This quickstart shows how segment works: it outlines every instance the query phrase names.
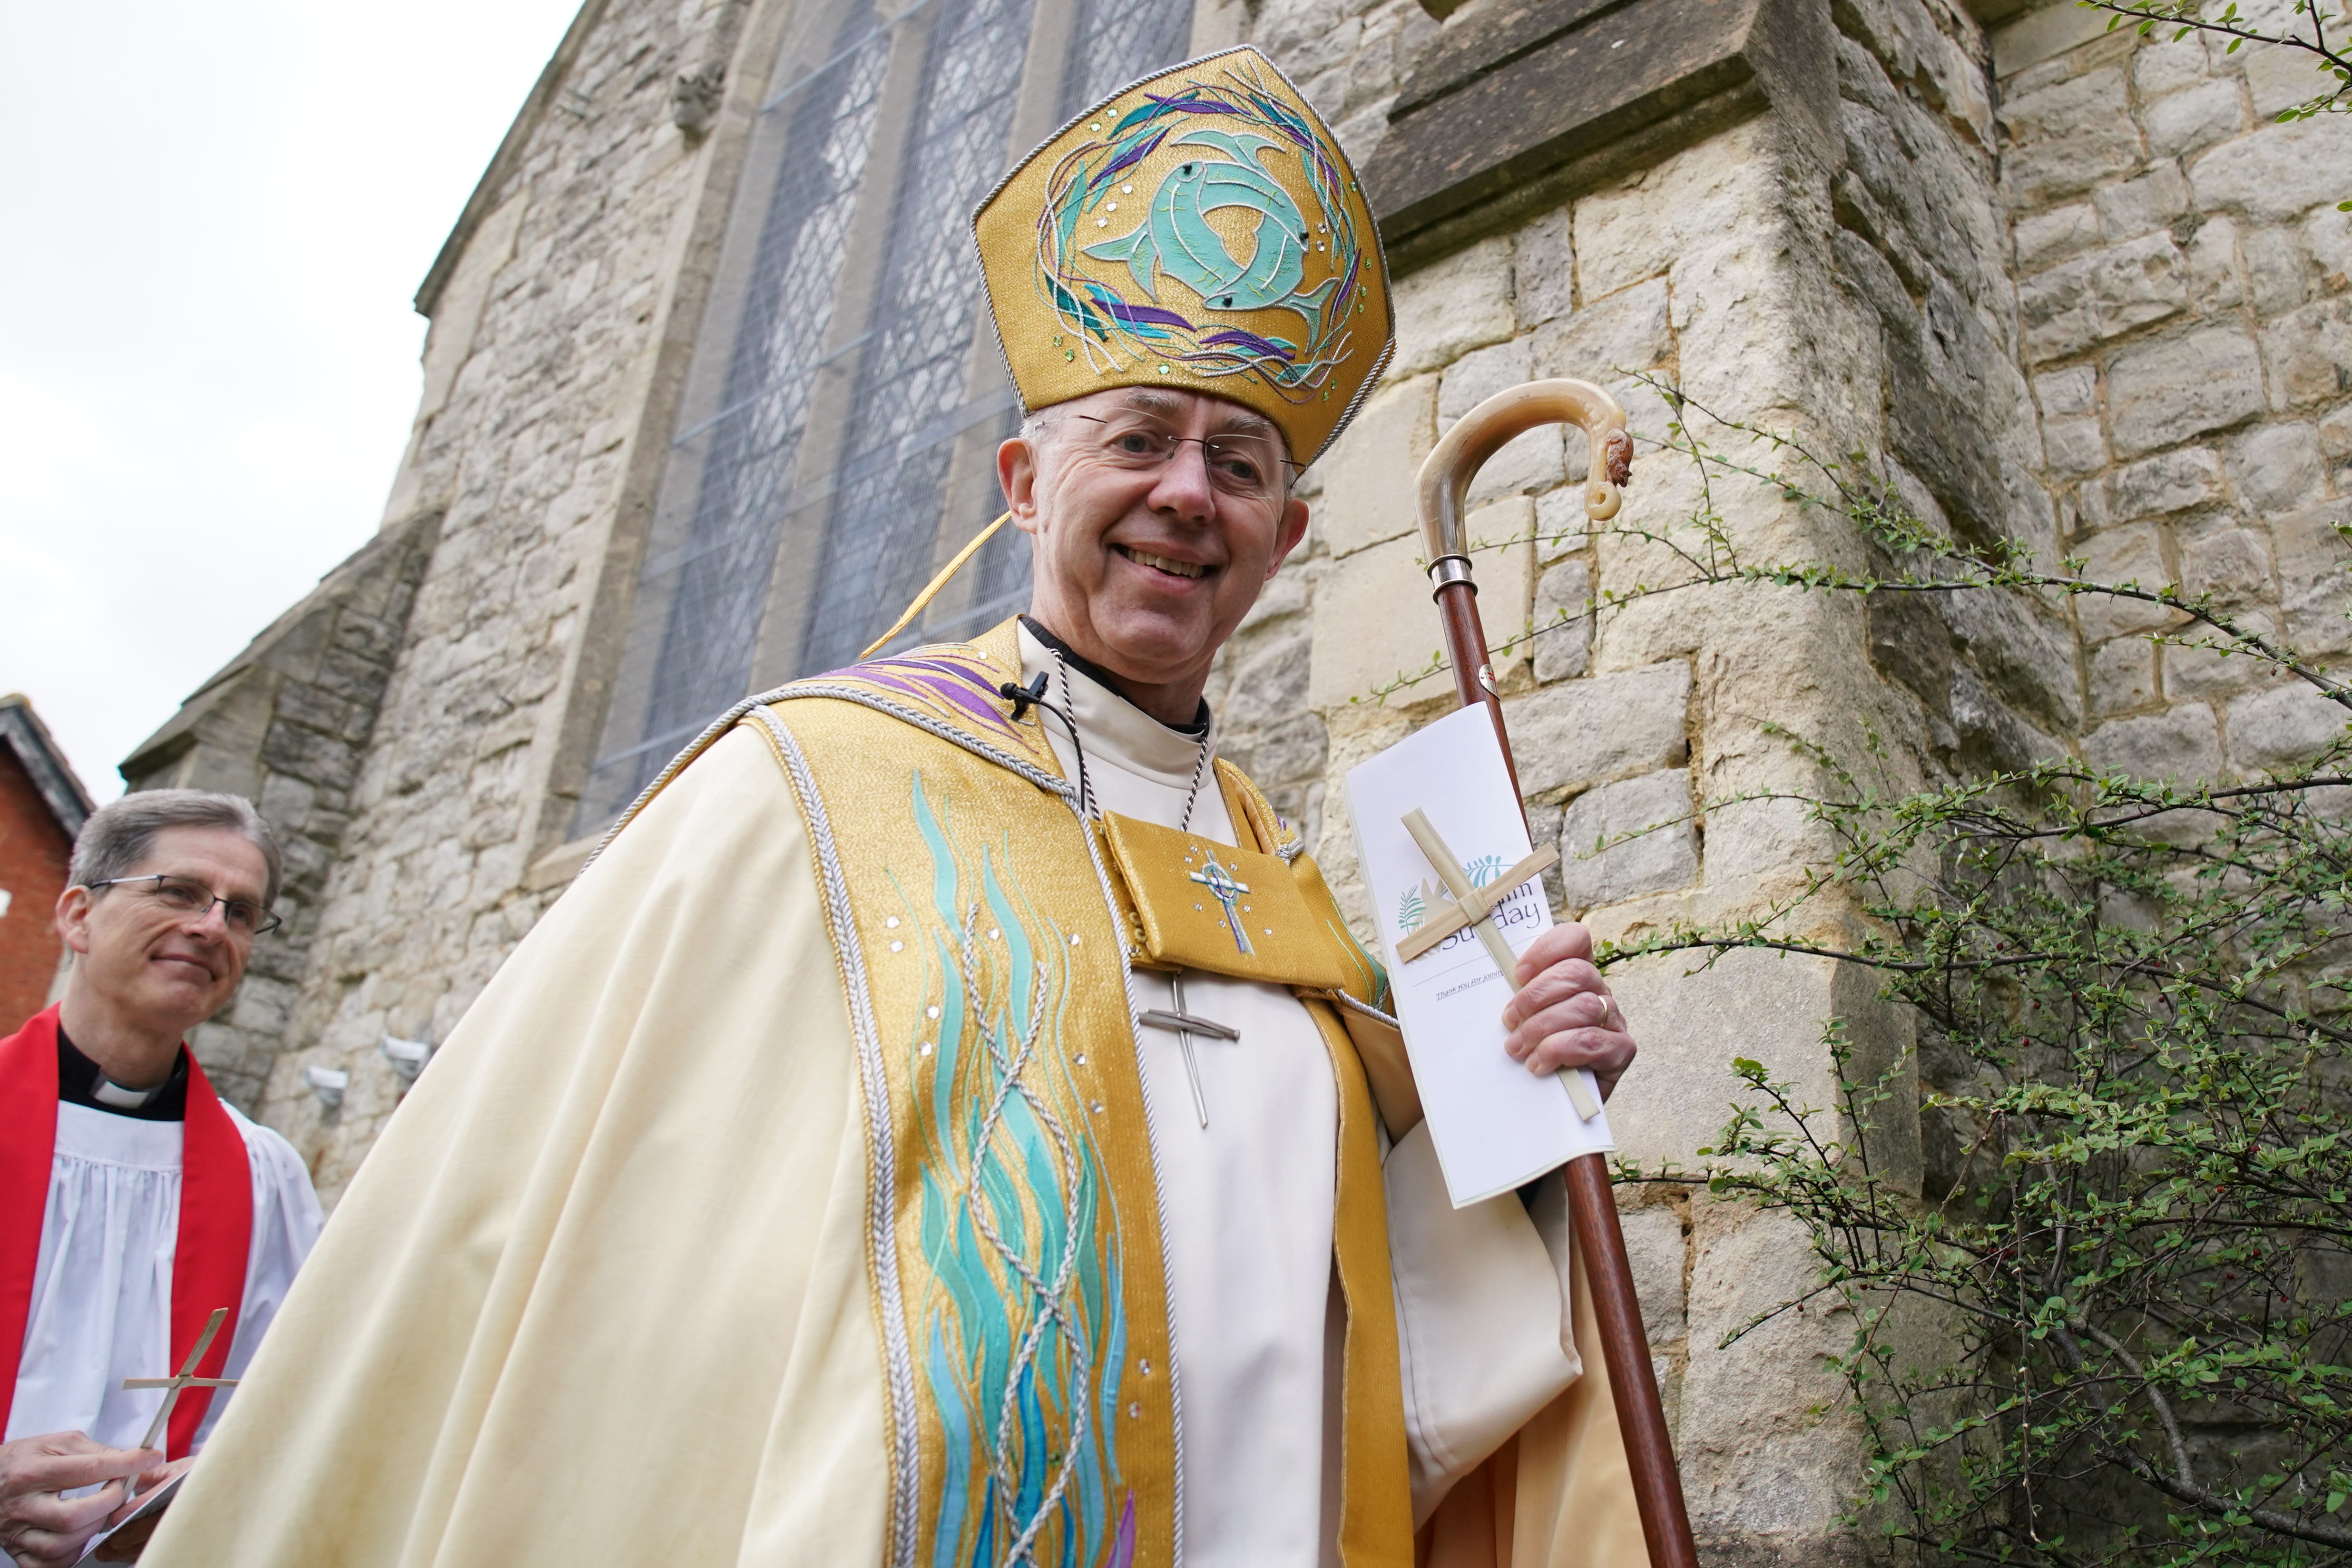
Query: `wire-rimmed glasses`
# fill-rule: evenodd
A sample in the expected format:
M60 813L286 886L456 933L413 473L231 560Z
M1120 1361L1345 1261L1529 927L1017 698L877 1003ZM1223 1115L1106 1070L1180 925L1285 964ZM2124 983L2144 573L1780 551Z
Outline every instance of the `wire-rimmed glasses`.
M222 907L226 927L237 937L248 939L274 931L283 924L280 917L252 900L217 897L207 885L189 878L166 873L106 879L87 884L93 891L102 888L146 886L148 896L176 912L201 917L216 904Z
M1094 456L1107 464L1140 472L1157 472L1172 460L1182 445L1192 442L1202 447L1204 467L1213 489L1237 499L1262 503L1280 499L1301 467L1286 458L1279 437L1269 432L1242 431L1197 437L1181 436L1154 416L1139 412L1125 412L1108 416L1080 414L1070 416L1100 427L1089 444Z

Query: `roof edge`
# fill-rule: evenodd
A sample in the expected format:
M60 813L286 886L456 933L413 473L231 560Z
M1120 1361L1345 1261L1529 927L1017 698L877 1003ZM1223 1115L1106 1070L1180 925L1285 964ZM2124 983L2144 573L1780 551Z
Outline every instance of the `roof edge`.
M520 162L529 138L580 54L589 33L602 18L607 0L585 0L525 100L413 298L415 311L430 320L442 292L476 230L495 206L498 193Z
M96 808L89 795L27 699L20 693L0 697L0 740L13 752L70 841Z

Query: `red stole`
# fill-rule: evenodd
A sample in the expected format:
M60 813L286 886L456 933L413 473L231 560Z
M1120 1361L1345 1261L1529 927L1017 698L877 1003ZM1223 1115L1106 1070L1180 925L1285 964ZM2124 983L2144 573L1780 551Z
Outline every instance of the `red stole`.
M164 1377L177 1373L212 1311L226 1305L230 1313L194 1375L220 1377L241 1314L252 1227L252 1178L244 1140L190 1053L184 1123L182 1190L172 1279L170 1366L138 1370L127 1375ZM8 1355L9 1375L0 1385L0 1432L5 1432L27 1324L53 1162L58 1090L57 1027L59 1009L53 1005L0 1043L0 1345ZM167 1458L185 1457L215 1391L188 1387L173 1405L168 1429Z

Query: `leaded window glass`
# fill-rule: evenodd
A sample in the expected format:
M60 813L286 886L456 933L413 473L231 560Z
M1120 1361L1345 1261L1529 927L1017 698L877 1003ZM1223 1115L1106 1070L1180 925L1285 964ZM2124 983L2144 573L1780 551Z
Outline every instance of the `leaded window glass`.
M867 0L804 0L751 136L636 581L627 632L574 830L587 833L611 818L711 718L747 693L848 662L889 623L940 565L1000 510L992 454L1019 419L987 317L968 224L971 212L1016 157L1078 109L1184 53L1192 0L930 0L892 16ZM1026 538L1004 530L902 640L971 636L1026 602L1029 568Z

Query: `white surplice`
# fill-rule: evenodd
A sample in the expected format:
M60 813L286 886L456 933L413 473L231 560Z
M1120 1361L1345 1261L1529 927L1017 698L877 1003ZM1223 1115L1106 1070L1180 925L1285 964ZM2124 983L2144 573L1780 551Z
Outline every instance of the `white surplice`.
M110 1447L135 1447L152 1422L163 1394L121 1389L123 1379L171 1375L170 1309L182 1183L183 1122L140 1120L61 1101L30 1310L5 1438L78 1430ZM240 1377L324 1223L304 1164L282 1137L225 1106L245 1142L252 1180L253 1215L244 1297L223 1376ZM216 1391L194 1444L200 1449L235 1391Z
M1332 1263L1338 1106L1327 1047L1305 1008L1285 987L1193 973L1182 976L1185 1011L1241 1031L1238 1042L1194 1035L1191 1070L1172 1030L1138 1028L1163 1214L1183 1438L1182 1559L1192 1568L1311 1568L1334 1562L1337 1466L1324 1463L1337 1439L1338 1316ZM1452 1208L1424 1125L1387 1152L1384 1168L1417 1524L1452 1485L1580 1373L1570 1325L1565 1195L1553 1179L1530 1211L1510 1194L1460 1212ZM1024 626L1024 678L1046 673L1056 715L1066 701L1085 745L1086 779L1099 810L1178 827L1199 766L1189 831L1223 845L1237 842L1229 812L1198 740L1162 725L1072 666L1066 689L1061 662ZM1172 1008L1170 976L1139 970L1130 983L1135 1008ZM1078 781L1077 755L1057 715L1045 723L1066 778ZM1194 1070L1209 1121L1202 1125L1191 1082Z

